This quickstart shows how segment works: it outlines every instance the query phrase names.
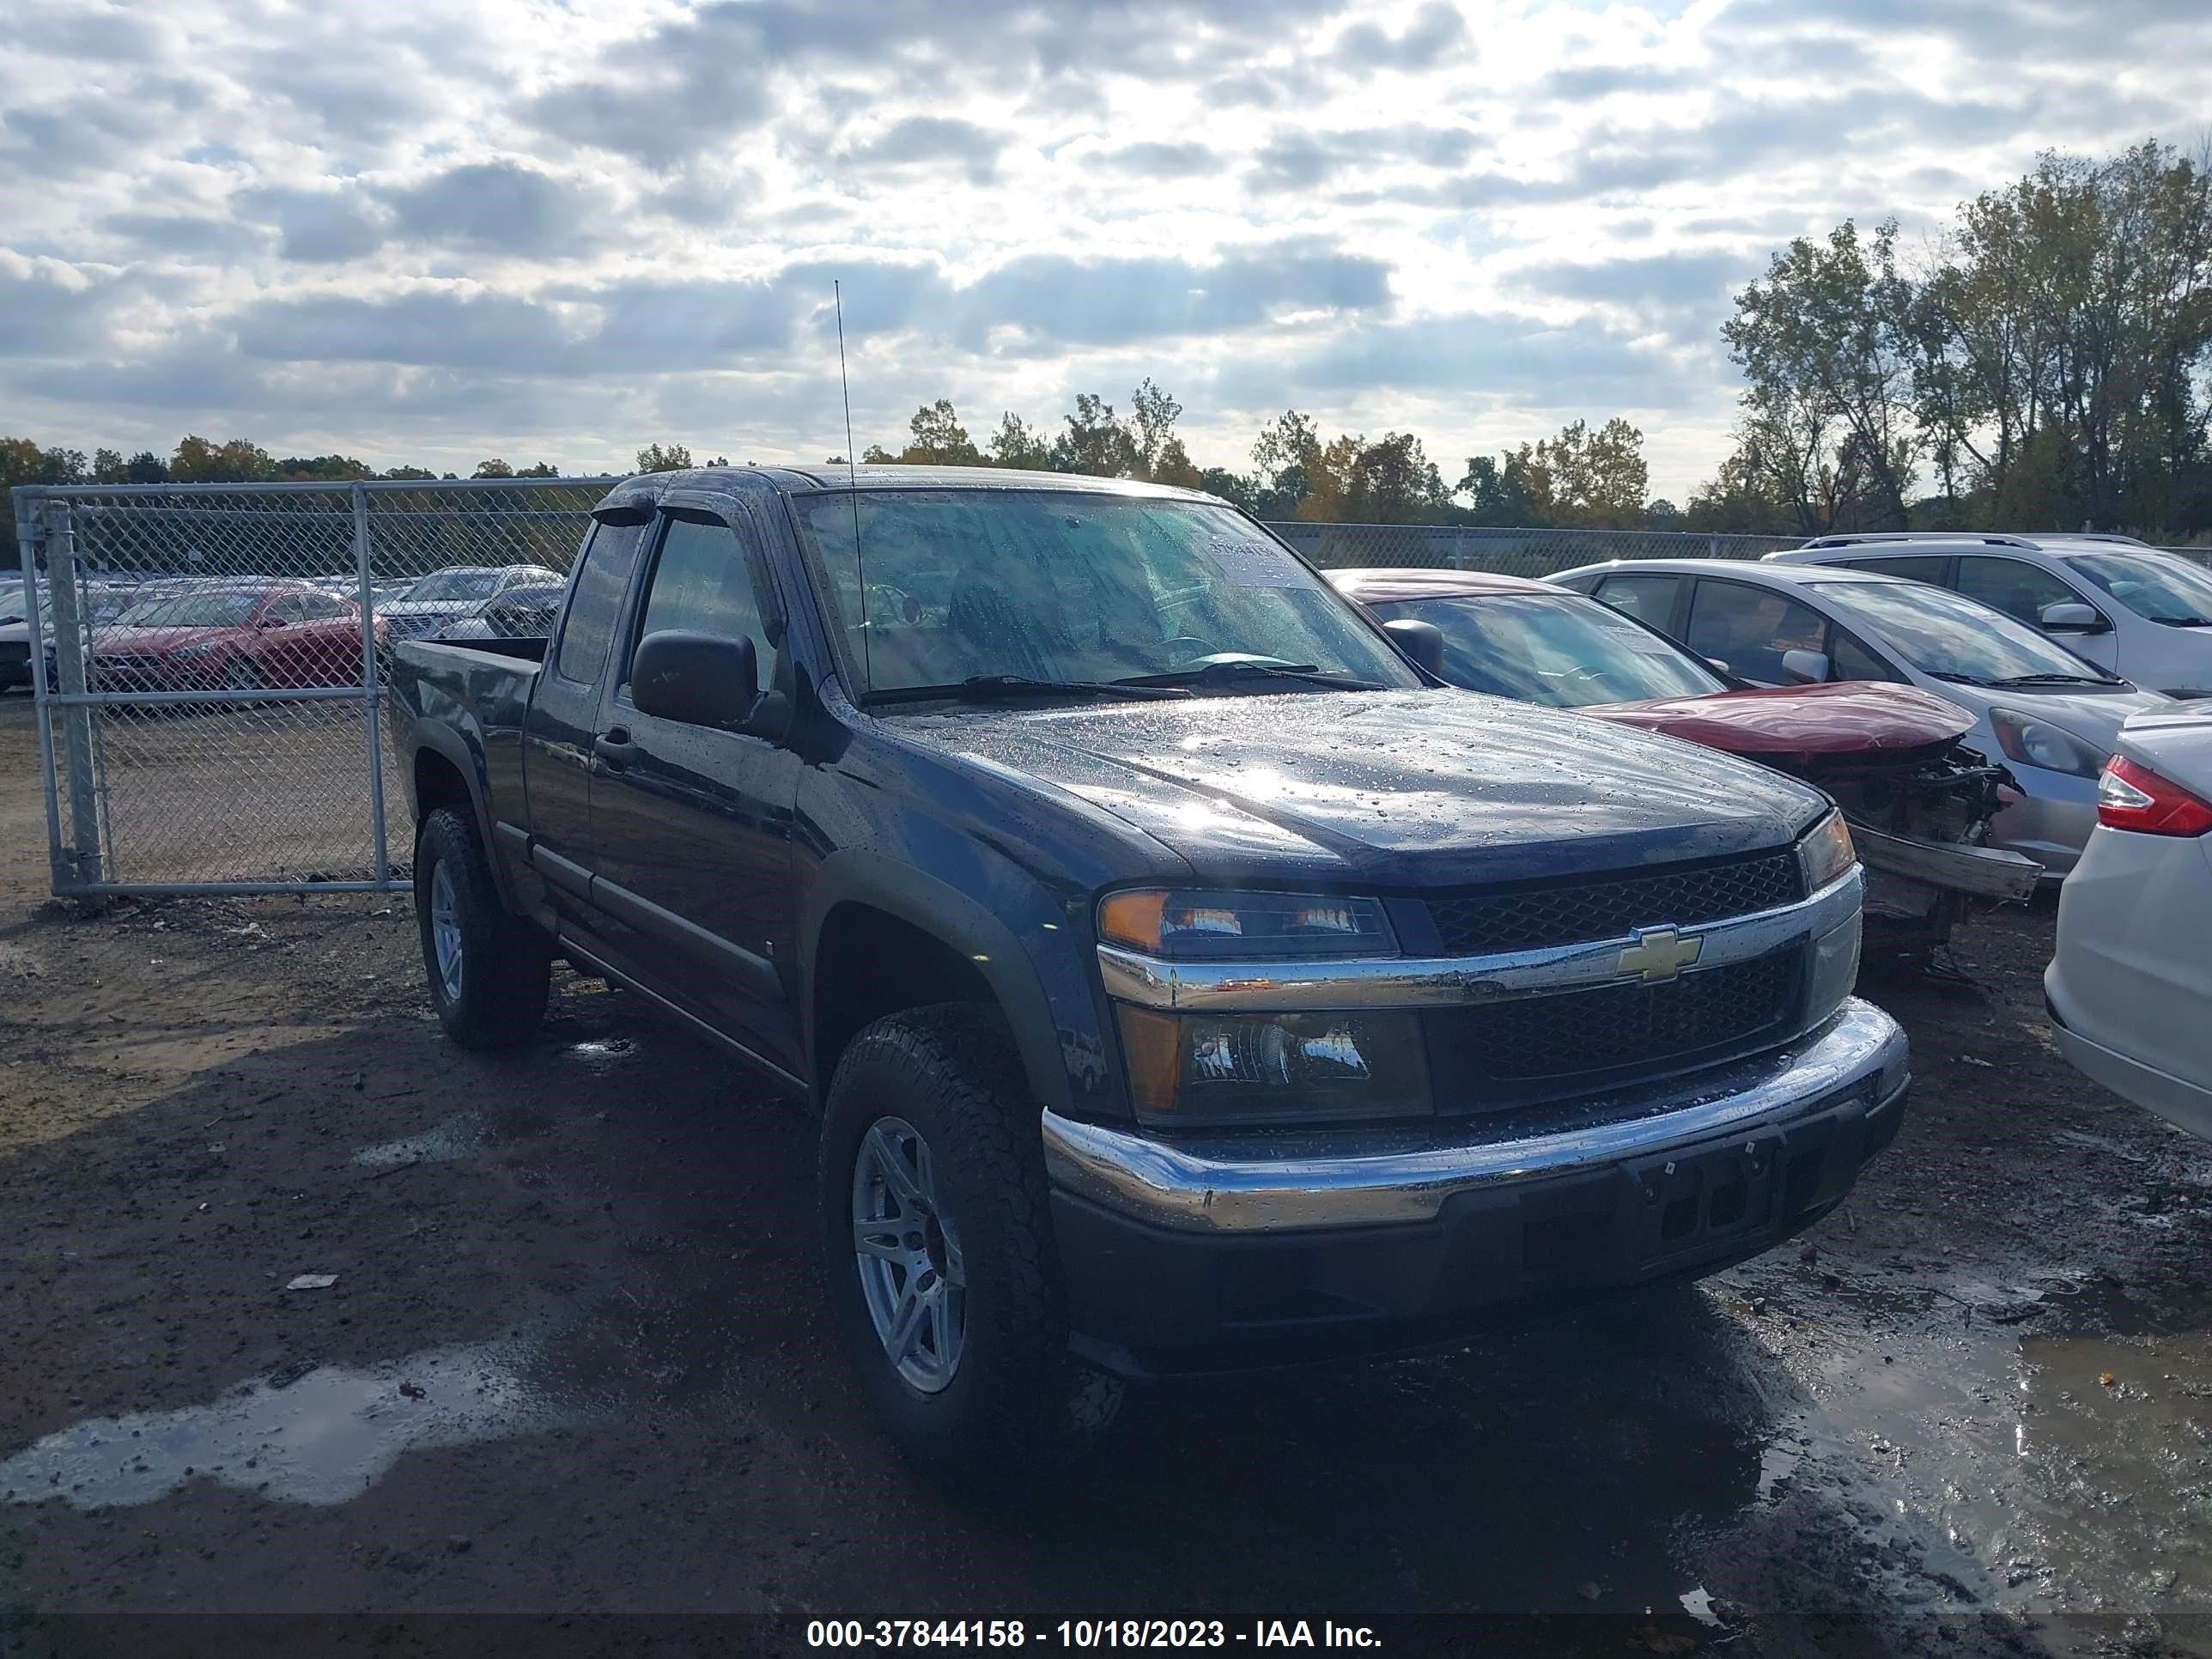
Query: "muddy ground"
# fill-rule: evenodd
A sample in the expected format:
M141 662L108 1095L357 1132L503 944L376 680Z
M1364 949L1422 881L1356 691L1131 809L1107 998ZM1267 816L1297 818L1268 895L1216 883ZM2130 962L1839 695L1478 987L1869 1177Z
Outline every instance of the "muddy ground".
M140 902L94 917L48 901L29 702L0 701L0 1650L85 1638L94 1613L517 1613L545 1632L627 1629L583 1615L668 1612L951 1617L1480 1612L1517 1617L1465 1651L2212 1653L2212 1154L2074 1075L2051 1044L2038 987L2054 922L2048 905L1983 922L1961 941L1970 985L1869 984L1911 1032L1918 1085L1904 1135L1839 1212L1807 1237L1704 1285L1412 1364L1163 1391L1139 1398L1105 1455L1075 1475L993 1505L948 1498L914 1480L872 1435L828 1346L809 1243L809 1125L720 1057L614 993L564 977L544 1039L512 1058L467 1056L442 1042L420 992L411 909L404 898ZM156 1647L222 1622L164 1623Z

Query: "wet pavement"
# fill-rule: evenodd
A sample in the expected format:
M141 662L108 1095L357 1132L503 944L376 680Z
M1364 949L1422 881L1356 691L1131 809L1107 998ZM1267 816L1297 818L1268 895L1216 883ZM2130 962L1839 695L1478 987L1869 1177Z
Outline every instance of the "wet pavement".
M1918 1091L1901 1141L1813 1234L1722 1276L1419 1362L1143 1393L1099 1457L993 1504L952 1498L915 1479L872 1434L817 1314L806 1121L620 996L567 978L545 1041L511 1060L456 1054L420 1009L405 907L244 902L141 907L93 923L42 911L0 930L12 954L0 1105L0 1635L83 1611L427 1613L787 1613L848 1617L1477 1612L1532 1617L1504 1651L2212 1654L2212 1156L2072 1075L2051 1050L2035 982L2051 926L2047 908L1982 925L1966 945L1976 986L1875 988L1913 1034Z

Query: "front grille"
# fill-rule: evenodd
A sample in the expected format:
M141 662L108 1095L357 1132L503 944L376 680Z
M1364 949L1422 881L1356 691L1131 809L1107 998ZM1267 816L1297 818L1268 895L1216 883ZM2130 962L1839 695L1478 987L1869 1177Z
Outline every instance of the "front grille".
M1463 1094L1469 1107L1479 1109L1562 1092L1569 1084L1594 1085L1622 1067L1664 1072L1693 1062L1717 1062L1782 1040L1796 1023L1802 946L1795 943L1760 957L1652 984L1638 980L1582 991L1517 1000L1438 1015L1431 1024L1432 1060L1447 1096Z
M1582 882L1484 890L1431 902L1431 915L1446 955L1478 955L1601 940L1625 935L1641 927L1688 927L1743 915L1797 902L1805 896L1801 866L1794 848L1717 863L1669 868Z

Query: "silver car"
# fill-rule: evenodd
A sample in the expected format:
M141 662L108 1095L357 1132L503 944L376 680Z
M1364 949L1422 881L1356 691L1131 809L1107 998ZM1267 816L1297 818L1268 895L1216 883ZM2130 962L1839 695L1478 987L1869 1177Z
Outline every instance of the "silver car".
M2212 963L2204 943L2212 934L2212 715L2198 704L2129 720L2103 782L2101 822L2060 900L2055 956L2044 977L2046 1000L2060 1049L2073 1065L2096 1081L2198 1136L2212 1138Z
M2014 619L1952 591L1887 575L1808 564L1641 559L1584 567L1548 579L1597 598L1668 633L1742 678L1764 684L1872 680L1911 684L1940 696L1977 716L1963 743L2008 767L2021 795L1991 822L1990 844L2033 858L2054 880L2071 871L2097 822L2097 778L2130 714L2172 705L2170 698L2115 678Z

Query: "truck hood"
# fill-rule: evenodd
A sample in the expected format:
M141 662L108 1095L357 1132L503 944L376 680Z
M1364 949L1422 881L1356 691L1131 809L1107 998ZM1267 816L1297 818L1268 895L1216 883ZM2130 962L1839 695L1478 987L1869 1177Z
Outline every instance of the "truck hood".
M1975 725L1975 714L1931 694L1905 686L1850 683L1731 691L1703 696L1652 700L1588 708L1585 713L1735 754L1766 757L1856 754L1913 750L1955 742Z
M1619 726L1456 690L1367 693L1278 693L1066 708L976 708L886 720L885 726L1012 781L1081 800L1153 836L1209 879L1313 878L1406 890L1560 876L1749 852L1789 843L1823 812L1825 796L1772 770Z

